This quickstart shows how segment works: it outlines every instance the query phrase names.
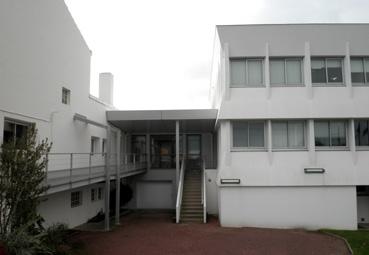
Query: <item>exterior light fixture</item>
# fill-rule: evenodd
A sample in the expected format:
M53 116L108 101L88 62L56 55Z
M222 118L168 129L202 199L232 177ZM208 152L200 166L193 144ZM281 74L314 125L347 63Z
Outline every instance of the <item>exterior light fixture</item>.
M318 173L320 174L325 173L325 169L323 168L304 168L304 172L307 174L314 174Z
M221 184L240 184L240 179L221 179Z

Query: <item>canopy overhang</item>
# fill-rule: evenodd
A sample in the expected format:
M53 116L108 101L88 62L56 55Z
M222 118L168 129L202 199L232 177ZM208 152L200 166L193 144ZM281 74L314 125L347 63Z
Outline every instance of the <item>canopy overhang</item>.
M176 121L179 121L180 125L180 132L214 132L215 124L218 112L216 109L197 109L195 110L152 110L130 111L107 111L107 120L113 125L125 132L136 133L175 133Z

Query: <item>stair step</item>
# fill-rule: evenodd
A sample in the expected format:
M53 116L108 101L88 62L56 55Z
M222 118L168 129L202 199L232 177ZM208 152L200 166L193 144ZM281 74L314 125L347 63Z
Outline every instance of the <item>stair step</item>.
M201 205L182 205L181 209L183 210L184 209L197 209L195 210L199 209L203 210L203 206Z
M182 215L195 214L203 215L203 210L201 209L182 209L181 212Z

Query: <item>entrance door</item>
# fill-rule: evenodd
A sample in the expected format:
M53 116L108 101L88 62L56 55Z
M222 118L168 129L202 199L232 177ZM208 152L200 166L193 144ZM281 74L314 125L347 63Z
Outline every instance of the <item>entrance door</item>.
M187 158L190 159L200 159L201 157L201 136L199 135L187 135Z

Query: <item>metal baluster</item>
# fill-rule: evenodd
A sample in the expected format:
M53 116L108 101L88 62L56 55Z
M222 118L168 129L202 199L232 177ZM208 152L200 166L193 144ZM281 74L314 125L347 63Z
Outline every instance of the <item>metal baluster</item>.
M72 188L72 176L73 162L73 153L71 153L70 156L70 171L69 178L70 188Z
M90 153L89 156L89 185L91 182L91 162L92 158L91 160L92 153Z

